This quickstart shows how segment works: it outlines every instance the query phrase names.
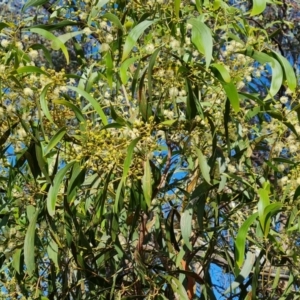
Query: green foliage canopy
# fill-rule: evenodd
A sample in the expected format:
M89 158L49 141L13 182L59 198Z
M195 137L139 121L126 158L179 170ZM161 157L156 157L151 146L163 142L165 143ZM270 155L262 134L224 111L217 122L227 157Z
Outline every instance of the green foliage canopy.
M156 299L193 299L198 285L202 299L216 299L214 281L208 269L215 263L236 279L222 291L243 299L284 297L296 295L299 233L299 183L298 164L300 130L297 79L289 62L277 49L280 45L274 41L272 32L277 23L268 22L268 31L257 25L266 8L267 1L254 1L250 11L223 1L83 1L62 1L52 4L42 0L26 2L20 20L2 16L0 50L0 116L1 228L1 287L5 298L42 299L126 299L130 297ZM84 45L92 43L94 53L86 53ZM269 2L267 10L277 8L279 4ZM29 7L35 7L34 17L28 13Z

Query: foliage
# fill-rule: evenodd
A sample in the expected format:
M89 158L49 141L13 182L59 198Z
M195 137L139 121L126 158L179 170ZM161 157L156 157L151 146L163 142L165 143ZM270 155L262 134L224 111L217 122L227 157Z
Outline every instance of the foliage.
M298 295L299 231L299 137L300 131L297 81L292 67L282 53L276 51L279 45L271 34L278 24L266 19L267 31L260 24L264 11L280 9L278 3L255 0L249 9L224 1L106 1L61 1L54 3L33 0L27 1L20 19L11 19L9 14L1 20L0 74L1 93L0 97L1 195L1 249L1 291L6 299L125 299L129 298L170 299L216 299L217 291L238 299L276 299ZM234 280L227 286L217 285L210 271L213 265L219 265Z

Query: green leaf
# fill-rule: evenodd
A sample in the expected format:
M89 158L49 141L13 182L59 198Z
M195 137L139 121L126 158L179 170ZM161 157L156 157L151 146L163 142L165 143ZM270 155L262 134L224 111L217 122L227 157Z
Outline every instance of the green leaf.
M240 286L248 277L252 269L256 259L256 255L252 251L248 251L246 257L246 259L242 268L240 272L233 282L231 284L226 290L224 293L225 294L226 294L234 290Z
M43 155L43 151L41 146L40 143L35 143L35 152L37 161L40 169L43 174L46 178L48 183L51 184L51 178L49 177L48 168L47 162L45 160Z
M176 18L179 18L180 6L181 1L179 0L175 0L174 3L174 10Z
M228 83L220 81L224 89L229 100L231 105L233 108L235 112L239 112L240 110L239 100L239 96L235 85L232 82Z
M12 27L8 24L3 22L0 22L0 31L5 28L10 27Z
M49 257L53 262L57 269L59 268L58 261L58 246L54 240L52 239L51 239L49 244L47 248L47 252Z
M238 267L241 267L244 260L245 247L248 230L249 228L256 219L258 215L258 212L256 212L247 219L240 228L236 237L235 244L235 260Z
M30 205L29 204L26 208L26 211L27 217L30 223L33 218L35 214L36 210L36 208L34 206Z
M34 7L42 5L48 2L47 0L29 0L29 2L28 0L24 6L23 6L21 11L22 13L26 11L25 10L29 8L30 7Z
M211 179L210 178L210 166L208 165L206 157L205 157L200 149L196 148L195 149L198 157L199 163L199 164L202 175L206 182L210 184Z
M122 118L122 117L118 115L114 109L114 108L111 104L110 108L111 112L111 116L114 121L117 121L115 122L121 125L124 126L128 125L128 122Z
M122 24L119 19L115 14L107 13L106 13L101 17L104 19L106 19L112 22L118 29L123 30L123 28Z
M58 195L61 183L64 177L68 170L72 167L75 162L71 162L65 166L56 174L54 178L53 183L50 187L47 197L47 209L50 216L54 216L55 212L55 208L57 199L57 195Z
M34 25L29 28L39 28L44 29L48 31L52 31L57 30L61 28L63 28L67 26L78 26L80 23L69 20L63 20L63 21L56 23L51 22L47 24L44 24Z
M101 130L105 130L111 128L122 128L125 126L119 123L110 123L106 125L101 128Z
M51 68L52 66L53 68L53 64L50 51L43 45L41 44L34 44L29 47L35 50L39 50L40 49L42 50L47 61L49 62Z
M173 125L177 122L179 121L175 119L176 120L167 120L160 123L160 125L171 127Z
M145 163L144 161L144 174L142 180L142 184L143 192L147 206L149 207L151 206L152 194L152 190L151 173L151 169L149 161L149 159L147 159Z
M154 51L154 52L151 56L149 62L147 78L148 78L148 102L151 102L152 100L152 89L154 85L152 81L152 76L153 70L156 60L157 57L160 51L160 49L159 48ZM147 102L147 107L149 107L148 103Z
M119 200L122 188L127 176L131 163L134 150L135 147L141 138L140 136L132 141L128 147L127 151L127 155L124 162L123 170L123 174L117 189L114 207L115 213L119 212L118 211Z
M149 97L146 97L144 86L144 82L146 74L146 69L144 69L144 72L140 80L138 90L138 94L139 112L141 113L142 117L145 122L148 122L148 118L152 115L152 110L151 106L150 99ZM151 88L149 92L151 93Z
M44 152L44 156L45 156L59 143L66 133L66 129L65 127L61 127L63 128L59 129L51 139L48 144Z
M88 19L88 23L90 26L92 22L94 17L95 17L99 14L101 13L101 8L106 5L109 1L110 0L100 0L96 2L98 3L97 4L92 6L91 12Z
M23 66L25 67L21 67L16 70L18 74L31 73L43 74L47 76L48 78L49 76L49 74L37 67L33 66Z
M188 300L189 298L184 287L180 281L176 278L172 276L168 275L167 276L163 275L160 275L163 277L168 281L172 288L173 292L179 295L181 300Z
M263 231L265 234L265 229L266 224L265 224L267 216L264 213L265 209L270 203L269 197L268 194L269 194L267 190L265 189L259 189L258 192L260 198L258 202L258 208L259 220Z
M46 30L39 28L30 28L30 31L35 33L39 34L45 38L52 41L53 42L55 42L55 46L59 48L57 49L61 49L66 59L68 65L69 63L69 54L67 49L65 45L54 35L50 32Z
M123 49L122 62L126 59L139 38L149 26L150 26L157 21L153 20L150 20L152 21L146 20L140 23L131 30L125 41L124 47Z
M192 18L187 21L187 23L192 25L192 41L195 45L200 53L204 54L206 61L206 68L207 70L209 66L212 59L213 45L213 41L211 32L209 28L204 24L200 18Z
M13 129L19 124L18 122L16 123L12 126L6 130L0 138L0 147L1 147L5 144L9 137L12 131L12 129Z
M220 64L214 63L209 66L215 69L219 72L223 79L226 83L230 83L231 81L231 77L228 71L225 66Z
M287 84L288 86L291 91L295 91L295 90L297 86L297 81L295 73L293 68L290 63L285 57L278 53L274 51L272 51L276 59L278 60L282 67L284 71L285 77L287 81Z
M46 98L47 92L49 88L52 84L52 82L44 87L42 93L41 91L40 100L40 105L42 110L44 114L51 123L54 123L51 115L49 111L49 110Z
M130 58L126 60L121 64L120 69L120 76L121 80L124 85L126 84L128 80L127 71L129 67L130 66L139 58L137 57L133 57L131 58Z
M76 36L84 33L84 31L76 31L74 32L69 32L64 34L57 37L57 39L53 40L52 41L51 46L53 50L58 50L60 49L62 44L64 44L69 40Z
M77 189L80 188L83 183L85 179L85 177L86 169L78 162L76 162L73 166L72 168L71 177L69 180L69 182L67 192L67 199L69 203L75 199Z
M108 52L107 52L105 56L106 68L106 78L108 82L110 88L112 89L113 81L113 61L112 56L110 51Z
M35 253L34 249L35 243L35 235L36 223L39 212L37 208L36 210L30 221L25 237L24 246L24 260L28 274L32 276L35 269Z
M253 6L250 16L254 16L260 14L264 11L266 7L266 2L267 4L266 0L253 0Z
M132 141L128 147L127 151L127 155L125 161L124 160L123 173L122 178L123 182L125 181L130 167L134 150L134 149L136 145L139 141L141 138L140 136Z
M98 72L92 72L86 84L86 88L85 89L88 93L92 91L94 83L97 81L95 80L99 80L99 76Z
M12 263L13 267L18 274L20 274L20 262L22 249L20 248L19 248L15 250L13 255L12 258Z
M276 203L269 204L269 205L265 207L264 212L264 218L265 216L264 225L264 236L267 237L270 231L270 227L271 219L272 216L280 211L283 205L283 204L279 202L274 202Z
M192 250L192 246L190 242L190 240L192 229L193 209L195 200L191 200L187 205L181 217L180 222L181 233L185 244L189 250Z
M283 79L283 71L280 64L277 60L265 53L259 52L254 50L250 48L249 48L245 51L245 55L249 56L256 60L257 61L262 64L268 63L270 66L272 70L272 78L269 93L265 99L266 100L267 100L273 97L277 94L281 87Z
M203 181L198 185L192 193L190 197L191 201L196 198L197 199L197 215L198 223L200 230L204 230L204 217L206 213L205 211L206 203L206 198L208 194L209 191L215 187L210 185L205 181Z
M70 102L66 100L53 100L53 103L57 104L64 105L72 109L74 112L76 116L79 121L84 123L86 126L86 121L84 116L79 108Z
M76 92L90 102L93 107L100 117L104 125L107 125L108 123L107 118L102 109L99 103L89 94L85 91L77 87L69 86L66 87Z

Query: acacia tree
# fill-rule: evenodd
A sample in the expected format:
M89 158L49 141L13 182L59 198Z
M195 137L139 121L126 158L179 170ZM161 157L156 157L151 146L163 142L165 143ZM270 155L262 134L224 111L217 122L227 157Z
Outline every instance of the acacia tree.
M266 7L266 1L254 1L248 10L222 1L209 2L171 1L56 1L27 1L23 7L20 19L11 18L12 14L2 15L0 56L1 82L0 130L1 160L1 291L6 299L105 299L120 298L191 299L195 298L216 299L215 291L219 288L228 298L249 299L255 298L270 299L297 297L298 264L298 196L299 114L297 81L292 67L282 53L276 51L279 45L272 32L277 23L272 22L266 32L259 21ZM217 286L208 270L216 263L235 280L228 286ZM280 7L275 3L269 3L267 11Z

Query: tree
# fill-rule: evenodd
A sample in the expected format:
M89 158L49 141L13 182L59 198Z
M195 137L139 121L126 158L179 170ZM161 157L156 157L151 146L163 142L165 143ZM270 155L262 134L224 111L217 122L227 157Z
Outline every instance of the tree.
M285 42L278 27L285 23L266 18L271 10L282 12L280 4L255 1L247 8L224 2L156 1L61 1L53 3L42 1L26 1L20 19L12 19L10 13L2 18L0 43L1 95L0 117L1 173L1 291L6 299L107 299L117 298L194 299L216 299L216 292L220 290L229 299L279 299L298 296L298 272L296 266L299 259L298 240L298 198L300 193L298 176L299 138L300 130L297 80L293 68L280 50ZM233 279L229 286L216 285L209 271L213 265L218 265Z

